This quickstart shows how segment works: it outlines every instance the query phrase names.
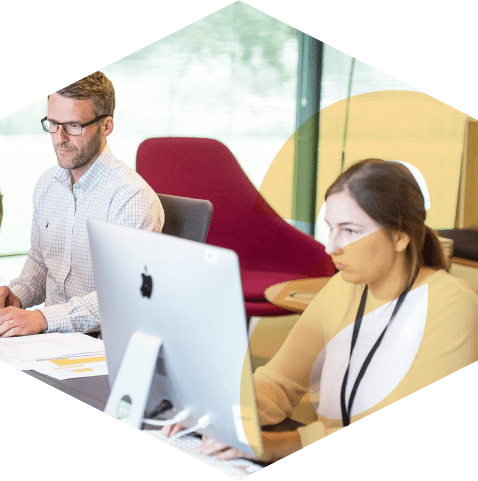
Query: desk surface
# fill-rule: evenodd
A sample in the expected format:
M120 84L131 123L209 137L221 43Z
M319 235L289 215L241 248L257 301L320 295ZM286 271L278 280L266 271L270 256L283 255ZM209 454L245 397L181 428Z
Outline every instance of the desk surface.
M101 376L87 377L74 379L58 380L46 375L33 371L23 371L27 374L61 391L66 393L79 400L104 412L104 410L110 391L108 376Z
M329 276L321 278L299 279L276 284L266 289L265 294L266 299L270 302L281 307L288 309L295 312L302 313L306 308L317 292L323 288L330 278ZM302 294L302 296L297 296L297 294Z
M62 380L58 380L46 375L33 371L23 371L27 374L67 394L85 403L102 411L104 410L110 391L108 376L99 376ZM263 431L277 432L294 430L303 425L303 424L288 418L278 425L263 427ZM158 429L145 425L143 429Z

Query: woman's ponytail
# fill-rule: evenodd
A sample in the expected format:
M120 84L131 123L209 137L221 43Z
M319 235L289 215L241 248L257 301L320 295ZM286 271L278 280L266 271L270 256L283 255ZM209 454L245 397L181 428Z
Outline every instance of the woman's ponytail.
M437 236L433 230L429 227L425 225L425 238L422 250L422 254L424 265L427 266L440 269L443 269L449 272L449 268L440 242Z

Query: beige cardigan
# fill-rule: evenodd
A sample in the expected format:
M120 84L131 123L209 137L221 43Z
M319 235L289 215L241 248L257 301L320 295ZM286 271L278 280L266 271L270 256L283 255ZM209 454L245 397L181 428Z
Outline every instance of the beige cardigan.
M305 393L309 392L311 370L320 352L338 333L354 322L364 287L345 282L338 272L319 293L299 319L280 350L266 366L257 369L254 375L254 381L260 425L276 424L291 415L291 409L300 402ZM386 397L369 409L350 418L353 422L414 392L473 362L478 359L478 294L467 283L441 270L432 274L415 288L428 284L428 305L426 311L426 321L421 341L408 371ZM342 419L330 419L320 414L317 421L299 429L302 445L306 446L341 428ZM368 297L365 315L373 309L373 298ZM350 344L344 353L348 361ZM336 401L340 404L340 394Z

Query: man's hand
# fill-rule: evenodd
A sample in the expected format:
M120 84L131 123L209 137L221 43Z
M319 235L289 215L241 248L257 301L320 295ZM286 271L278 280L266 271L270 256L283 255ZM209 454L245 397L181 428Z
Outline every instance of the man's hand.
M0 308L0 337L8 337L24 335L38 334L48 329L48 323L42 312L38 310L30 311L24 310L17 307L10 306L5 308Z
M17 296L15 296L12 292L9 287L5 286L1 286L3 287L0 287L0 308L11 306L17 307L19 308L21 307L21 303Z

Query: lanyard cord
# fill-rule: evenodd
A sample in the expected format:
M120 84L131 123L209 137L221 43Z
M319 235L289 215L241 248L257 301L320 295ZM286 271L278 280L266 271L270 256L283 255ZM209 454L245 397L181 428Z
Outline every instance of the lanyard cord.
M348 407L346 404L345 395L348 378L351 359L361 325L367 297L368 290L368 286L365 287L357 313L353 331L349 360L347 368L344 377L341 389L341 407L343 426L348 426L350 423L351 410L358 387L374 355L383 339L386 331L402 304L406 296L410 290L418 275L418 269L412 281L402 293L398 299L390 319L386 326L367 356L360 370L353 387L349 398Z

